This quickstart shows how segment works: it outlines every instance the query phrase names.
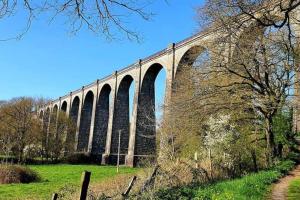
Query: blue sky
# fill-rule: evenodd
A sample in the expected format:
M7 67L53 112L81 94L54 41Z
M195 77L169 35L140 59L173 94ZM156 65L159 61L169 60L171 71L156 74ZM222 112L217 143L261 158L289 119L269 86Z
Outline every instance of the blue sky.
M87 30L82 30L74 36L69 34L68 29L63 20L58 19L49 25L48 21L43 16L34 21L28 33L20 40L16 40L0 42L0 67L1 71L0 86L0 100L7 100L14 97L25 96L45 97L54 99L80 87L112 73L115 71L135 62L140 58L146 57L166 47L171 43L180 41L197 32L199 28L195 19L195 8L203 3L202 0L169 0L167 4L164 0L155 0L147 9L155 14L150 22L138 20L130 22L129 26L139 31L143 39L141 43L124 40L108 41L102 37L97 37ZM4 22L0 21L0 37L6 37L22 26L24 16L20 14L9 21ZM160 96L161 87L164 75L161 74L157 82L158 88L158 96Z

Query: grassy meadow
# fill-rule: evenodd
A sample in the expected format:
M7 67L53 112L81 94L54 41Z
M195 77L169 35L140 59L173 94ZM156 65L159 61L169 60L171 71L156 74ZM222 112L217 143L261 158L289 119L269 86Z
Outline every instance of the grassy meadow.
M39 182L27 184L14 184L0 185L0 200L16 200L20 199L25 200L25 199L36 200L51 199L52 193L57 192L64 186L71 185L80 186L81 173L85 170L92 172L91 183L97 183L108 179L117 175L116 168L117 167L111 166L81 165L66 165L62 164L58 165L37 165L27 166L37 172L41 176L41 181ZM123 167L121 167L119 173L120 174L136 173L138 169Z

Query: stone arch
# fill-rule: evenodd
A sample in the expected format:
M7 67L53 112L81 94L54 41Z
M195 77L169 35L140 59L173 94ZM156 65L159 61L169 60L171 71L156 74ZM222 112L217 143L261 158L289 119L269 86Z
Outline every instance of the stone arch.
M201 52L204 50L204 47L203 47L199 45L195 45L197 46L193 46L186 51L181 58L179 64L178 64L179 66L186 65L192 65L193 63Z
M137 120L137 125L135 141L135 155L155 155L156 151L156 113L155 108L156 110L155 103L155 82L158 75L164 68L161 64L156 63L150 66L150 67L145 74L141 82L141 87L138 101Z
M49 115L48 116L49 118L50 112L50 108L48 107L45 112L45 116Z
M107 135L109 116L110 100L111 90L111 86L107 84L105 84L102 88L100 92L96 107L95 122L94 127L92 147L92 153L98 155L102 154L105 152L105 148Z
M61 111L66 113L67 109L67 105L68 106L66 101L63 101L63 102L61 106Z
M181 75L180 74L180 73L187 68L189 68L194 65L197 60L202 53L207 51L207 48L204 47L199 45L195 45L197 46L193 46L186 51L180 59L179 63L178 64L175 75L175 78Z
M179 62L176 68L173 84L172 82L172 95L181 89L184 90L183 85L192 84L195 80L200 81L197 79L193 78L197 72L197 69L204 67L209 67L210 63L210 58L213 54L208 47L200 46L201 45L196 45L191 47L186 51L184 53L179 60Z
M78 117L80 104L80 100L78 96L77 96L73 98L70 110L70 115L69 113L70 120L71 120L74 127L74 131L73 129L71 133L69 129L68 131L67 134L67 141L71 143L73 143L75 140L76 130Z
M79 129L78 142L77 150L86 152L88 150L89 136L91 123L92 113L93 107L94 95L92 91L90 91L86 94L81 112L80 125Z
M45 111L43 119L43 128L42 126L43 131L42 132L43 136L42 143L43 147L46 147L47 143L48 128L49 124L50 117L51 111L50 113L50 108L48 107Z
M274 38L278 37L277 33L280 32L280 28L276 28L273 26L264 26L260 25L260 23L255 20L253 20L243 27L231 40L230 65L235 67L232 68L236 70L241 70L240 74L241 73L248 73L245 69L250 68L249 63L253 60L253 56L261 49L262 51L261 45L262 39L261 41L262 36L268 37L269 34L273 35ZM270 51L274 51L273 58L277 57L279 59L273 61L276 65L280 65L281 59L280 55L282 50L281 48L277 48L273 44L274 48ZM266 47L268 50L268 41L273 41L273 37L268 39L264 38L263 44L267 44ZM234 73L230 73L230 78L235 79L239 78ZM272 17L278 17L277 22L281 20L280 16L276 15L278 14L273 12ZM294 30L291 29L293 35ZM264 46L263 51L266 51ZM280 33L280 39L282 36ZM246 66L242 65L246 63ZM252 76L256 76L254 73ZM259 72L262 73L264 72Z
M46 134L47 133L48 125L49 125L50 113L50 108L48 107L45 112L44 114L43 123L43 130Z
M125 162L125 154L127 154L128 150L129 137L130 125L130 119L129 96L129 91L130 87L134 80L131 75L126 75L120 82L116 96L114 113L113 118L113 126L111 142L111 158L110 162L112 163L116 163L116 157L118 150L118 145L119 131L122 131L121 134L120 152L121 156L120 158L120 162L123 163Z
M281 27L269 26L264 26L260 24L259 20L263 20L262 21L266 20L266 16L265 17L264 12L260 12L254 17L257 19L251 19L241 25L237 31L233 34L232 35L231 39L233 44L233 46L231 46L232 51L231 52L231 57L234 57L236 52L234 44L238 42L235 40L239 40L245 35L250 36L250 39L245 42L245 45L250 46L254 45L252 43L259 35L261 30L261 34L262 33L267 29L271 28L272 29L279 30L283 28ZM285 20L286 15L282 14L285 12L279 12L274 9L273 11L269 10L268 16L267 18L272 19L275 23L279 24ZM294 22L298 20L290 15L290 19L291 27L287 27L292 31L292 35L298 34L297 33L297 29L299 32L299 28L298 23L300 22ZM299 13L299 9L298 7L295 11ZM259 31L257 32L254 31Z
M73 142L72 138L70 138L71 134L69 131L71 127L66 127L68 126L67 121L65 121L66 118L64 117L67 117L67 106L68 106L66 101L63 101L60 106L60 108L58 116L58 120L57 127L59 128L57 134L62 134L65 142ZM65 149L67 152L67 148L71 148L65 143ZM63 129L63 134L62 132Z
M52 111L50 117L51 118L50 121L50 132L54 132L55 130L56 123L58 110L58 106L59 105L55 104L52 109Z
M73 99L70 111L70 117L73 122L74 123L76 124L77 123L78 115L80 104L80 100L78 96L77 96Z
M58 105L56 103L53 107L52 113L57 113L58 111Z
M44 111L42 109L39 114L39 119L41 119L42 120L44 116Z
M51 109L49 116L50 120L49 118L50 121L48 131L48 137L51 138L49 137L53 137L55 136L57 131L56 130L57 112L58 114L58 105L56 104L52 107L52 111Z
M266 27L263 27L259 25L256 21L252 21L245 27L244 27L240 30L235 35L231 40L231 46L232 50L230 53L231 59L238 55L238 51L242 49L249 48L254 45L255 42L259 36L259 35L264 33L266 29Z

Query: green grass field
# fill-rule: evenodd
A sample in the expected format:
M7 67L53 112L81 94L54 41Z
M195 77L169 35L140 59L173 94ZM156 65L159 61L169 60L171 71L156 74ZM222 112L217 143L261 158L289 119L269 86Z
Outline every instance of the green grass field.
M291 182L289 185L288 190L288 200L299 200L300 198L300 179L296 179L292 181Z
M81 173L85 170L92 172L91 183L96 183L112 177L117 175L116 171L116 167L110 166L83 165L38 165L34 166L28 166L40 174L42 180L40 182L27 184L20 184L0 185L0 200L31 199L37 199L41 200L46 199L51 199L52 193L56 192L61 188L66 185L70 184L75 185L80 185ZM137 172L137 169L122 167L120 170L119 174L133 173Z

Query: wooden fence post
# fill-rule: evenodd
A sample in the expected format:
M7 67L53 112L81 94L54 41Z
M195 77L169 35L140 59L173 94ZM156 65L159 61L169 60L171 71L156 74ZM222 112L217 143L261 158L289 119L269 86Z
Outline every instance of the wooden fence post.
M52 200L57 200L58 198L58 194L57 193L53 193L52 198Z
M209 159L210 165L209 163L210 167L209 165L210 169L210 176L212 180L213 176L213 172L212 159L211 150L209 147L209 150L208 155L209 153L208 157L209 155Z
M131 190L137 178L135 175L131 180L125 192L123 193L122 194L122 195L125 199L129 194L129 193Z
M85 171L82 173L81 182L81 187L80 196L80 200L86 200L87 198L88 188L90 180L91 174L91 172Z
M195 164L195 168L198 169L199 168L198 159L198 152L195 152L194 156Z
M118 148L117 163L117 173L119 173L119 169L120 159L120 147L121 143L120 145L121 141L121 136L122 130L119 130L118 144Z
M152 188L153 188L155 179L159 168L159 165L156 165L152 173L148 179L146 180L142 186L142 187L140 191L140 193L143 193Z

